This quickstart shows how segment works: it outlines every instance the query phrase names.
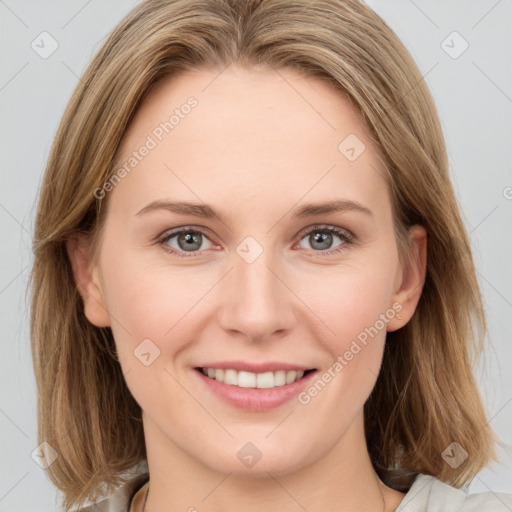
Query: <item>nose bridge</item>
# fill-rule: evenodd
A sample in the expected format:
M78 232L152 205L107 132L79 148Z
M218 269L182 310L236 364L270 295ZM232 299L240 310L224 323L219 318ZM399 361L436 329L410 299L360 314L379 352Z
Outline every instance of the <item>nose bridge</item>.
M223 329L242 331L250 339L259 339L269 335L276 331L289 329L293 321L293 305L290 299L290 292L279 276L280 272L280 266L271 248L265 248L251 237L247 237L237 248L233 258L233 268L229 278L229 289L221 316Z
M266 305L271 306L276 300L278 295L282 294L283 283L275 276L277 275L275 260L271 255L270 250L262 253L259 257L250 263L241 258L235 264L233 280L236 279L238 294L237 292L238 301L242 303L246 302L253 307Z

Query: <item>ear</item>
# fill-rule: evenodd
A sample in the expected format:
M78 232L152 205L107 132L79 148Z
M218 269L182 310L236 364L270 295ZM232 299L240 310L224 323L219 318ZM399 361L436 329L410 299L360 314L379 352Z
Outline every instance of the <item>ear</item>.
M77 235L67 240L66 245L67 252L71 263L75 282L83 301L85 315L92 324L98 327L107 327L111 325L110 316L107 309L104 295L99 278L99 274L97 268L92 265L89 242L84 235Z
M406 325L412 317L421 296L426 276L427 252L427 234L425 228L420 225L414 225L409 230L409 247L408 262L405 268L400 267L397 273L396 290L392 299L392 309L397 313L394 318L389 321L387 325L387 331L392 332Z

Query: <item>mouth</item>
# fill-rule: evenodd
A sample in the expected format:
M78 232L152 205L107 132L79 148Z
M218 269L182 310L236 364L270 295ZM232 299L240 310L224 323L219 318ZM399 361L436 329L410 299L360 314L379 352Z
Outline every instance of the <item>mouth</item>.
M234 408L248 412L265 412L281 406L295 398L306 388L318 372L316 368L307 369L285 364L259 365L237 364L238 369L232 368L230 363L218 363L214 366L200 366L192 368L193 372L202 384L207 393ZM253 369L258 371L249 371L249 368ZM223 365L223 368L214 367Z
M306 377L317 369L299 370L284 370L270 371L259 373L241 370L206 367L197 367L194 369L210 379L232 386L244 388L271 389L292 384Z

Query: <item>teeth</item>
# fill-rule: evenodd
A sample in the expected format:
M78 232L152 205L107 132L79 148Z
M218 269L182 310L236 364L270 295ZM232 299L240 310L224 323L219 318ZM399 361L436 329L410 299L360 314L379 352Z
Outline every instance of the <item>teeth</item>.
M274 373L274 386L281 386L286 384L286 373L283 369L282 371L278 371Z
M241 387L249 388L253 388L257 387L257 381L256 377L257 377L255 373L243 371L239 371L241 372L238 372L238 386ZM224 383L226 383L227 384L228 383L224 381ZM215 379L218 380L220 379Z
M239 385L237 372L235 370L231 370L227 369L229 370L225 370L224 377L224 383L231 385Z
M293 383L303 377L305 371L287 371L281 370L274 372L256 373L244 371L237 372L235 369L227 369L201 368L203 374L211 378L226 384L246 388L271 388Z
M288 371L285 378L286 384L289 384L295 381L297 373L296 371Z
M274 373L272 372L268 372L264 373L256 374L256 387L261 388L272 388L275 386L275 382Z

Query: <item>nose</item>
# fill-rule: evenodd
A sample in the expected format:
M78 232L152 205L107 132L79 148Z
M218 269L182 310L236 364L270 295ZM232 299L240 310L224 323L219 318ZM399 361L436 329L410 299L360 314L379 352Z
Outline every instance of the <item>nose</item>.
M283 270L283 266L273 258L269 251L264 251L255 261L249 262L245 260L236 253L233 258L233 268L223 280L222 295L220 301L219 322L221 327L226 331L253 342L262 342L268 339L283 336L292 329L298 318L296 306L299 302L286 280L286 274Z

